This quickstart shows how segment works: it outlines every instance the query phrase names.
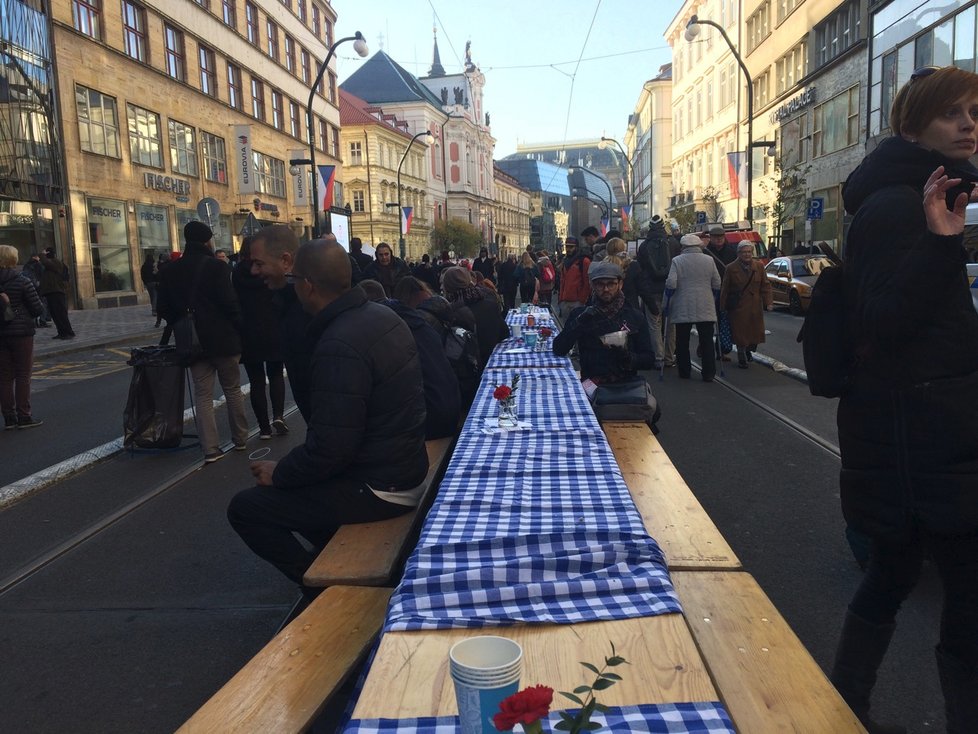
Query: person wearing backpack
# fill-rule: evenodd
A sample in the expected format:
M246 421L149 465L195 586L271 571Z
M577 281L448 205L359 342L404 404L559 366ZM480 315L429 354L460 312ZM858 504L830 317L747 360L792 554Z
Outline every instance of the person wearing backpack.
M0 244L0 406L4 418L5 430L26 429L42 425L42 421L33 417L30 397L34 347L35 319L43 313L42 303L29 277L17 271L18 253L14 247Z
M556 277L556 269L547 255L541 254L537 261L537 268L539 272L539 278L537 282L537 290L533 302L550 308Z
M42 274L39 293L47 301L48 309L57 329L57 334L51 338L56 339L71 339L76 337L69 319L67 307L68 273L67 266L56 257L54 248L49 247L44 250L44 257L40 259L44 270Z
M978 180L978 170L969 161L978 146L978 75L953 67L917 69L895 97L888 121L894 133L864 158L842 187L846 211L853 215L842 269L847 332L851 346L848 379L838 405L841 506L849 527L871 538L869 566L847 610L830 679L869 732L899 732L903 727L881 725L871 719L870 700L877 673L895 629L895 615L918 581L925 555L931 558L943 582L943 607L936 656L949 734L974 733L978 716L978 403L978 317L971 303L963 244L966 206ZM907 680L920 675L920 666L914 665Z
M662 218L656 214L650 222L648 234L639 247L637 253L637 261L640 267L641 292L651 294L652 299L643 299L649 318L656 357L656 368L664 363L666 367L673 367L675 363L676 332L674 324L670 323L667 334L663 334L662 323L662 303L665 285L673 258L680 254L679 244L674 237L667 235Z

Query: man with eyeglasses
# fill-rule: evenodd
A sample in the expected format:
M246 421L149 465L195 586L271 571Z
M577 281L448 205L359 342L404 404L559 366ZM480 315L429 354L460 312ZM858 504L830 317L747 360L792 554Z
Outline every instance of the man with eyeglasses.
M654 367L654 352L647 322L642 312L627 303L622 292L623 276L620 266L610 261L604 261L590 265L589 274L592 295L589 305L576 308L567 320L563 331L554 339L553 350L555 354L566 356L577 343L582 379L589 380L596 385L625 382L638 377L637 370L648 370Z
M238 493L228 506L228 520L247 546L299 585L308 600L320 590L301 587L304 572L341 525L384 520L407 513L419 502L421 485L429 468L424 438L426 415L421 367L412 331L391 308L369 301L361 286L351 286L351 263L345 250L337 243L316 241L303 244L297 252L290 275L298 299L312 319L308 330L315 341L312 363L312 389L306 441L278 461L255 461L249 466L257 486ZM298 541L294 532L306 539L312 550Z

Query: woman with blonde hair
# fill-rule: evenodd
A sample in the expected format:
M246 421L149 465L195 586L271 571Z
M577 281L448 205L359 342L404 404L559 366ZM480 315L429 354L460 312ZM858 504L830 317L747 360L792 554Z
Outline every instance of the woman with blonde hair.
M44 309L33 283L28 277L17 271L18 253L14 247L0 244L0 312L3 316L0 320L0 402L6 431L14 428L25 429L41 425L42 421L32 418L30 395L30 385L33 362L33 345L35 330L35 319L44 313Z
M539 271L535 262L529 252L524 252L520 262L515 271L514 276L519 286L520 297L521 303L536 303L537 299L536 295L539 288Z

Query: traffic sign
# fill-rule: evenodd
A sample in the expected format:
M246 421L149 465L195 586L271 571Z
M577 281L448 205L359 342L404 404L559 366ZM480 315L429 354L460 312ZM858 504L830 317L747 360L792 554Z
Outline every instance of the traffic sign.
M824 211L824 198L818 197L814 197L808 200L808 209L807 220L822 220Z
M219 202L215 199L211 197L205 197L198 202L197 207L197 213L201 220L209 225L213 229L217 227L219 223L220 207Z
M249 212L245 222L239 234L241 236L252 236L259 233L262 229L262 225L258 221L253 212Z
M705 211L695 211L696 221L695 219L697 225L702 225L707 223L707 215Z

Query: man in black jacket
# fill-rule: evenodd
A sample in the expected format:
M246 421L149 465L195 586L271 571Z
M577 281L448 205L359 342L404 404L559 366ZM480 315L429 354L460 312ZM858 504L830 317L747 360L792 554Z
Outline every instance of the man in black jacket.
M299 247L290 277L303 308L313 316L309 332L317 338L312 365L311 411L305 443L293 449L280 462L260 461L250 464L258 486L238 493L230 503L227 516L233 528L252 550L299 584L306 569L340 525L386 519L406 513L420 500L419 488L428 470L424 435L426 414L420 361L410 328L389 308L369 301L360 286L351 287L351 264L346 252L338 244L313 241ZM292 533L301 534L314 548L309 552ZM302 589L307 596L314 596L316 590Z
M240 333L241 321L239 305L231 281L230 265L214 258L212 232L204 222L191 221L183 228L186 245L183 257L170 265L160 275L157 309L170 326L185 317L189 308L194 309L196 326L203 354L189 367L193 378L199 436L205 455L205 463L211 463L222 458L213 406L215 375L219 381L225 397L231 434L236 450L245 450L248 432L248 426L240 384L239 358L242 350Z
M445 296L452 305L456 323L475 333L480 349L480 370L484 368L496 345L509 336L509 329L503 317L497 300L486 295L483 290L475 286L470 272L464 267L456 266L446 270L442 279Z

